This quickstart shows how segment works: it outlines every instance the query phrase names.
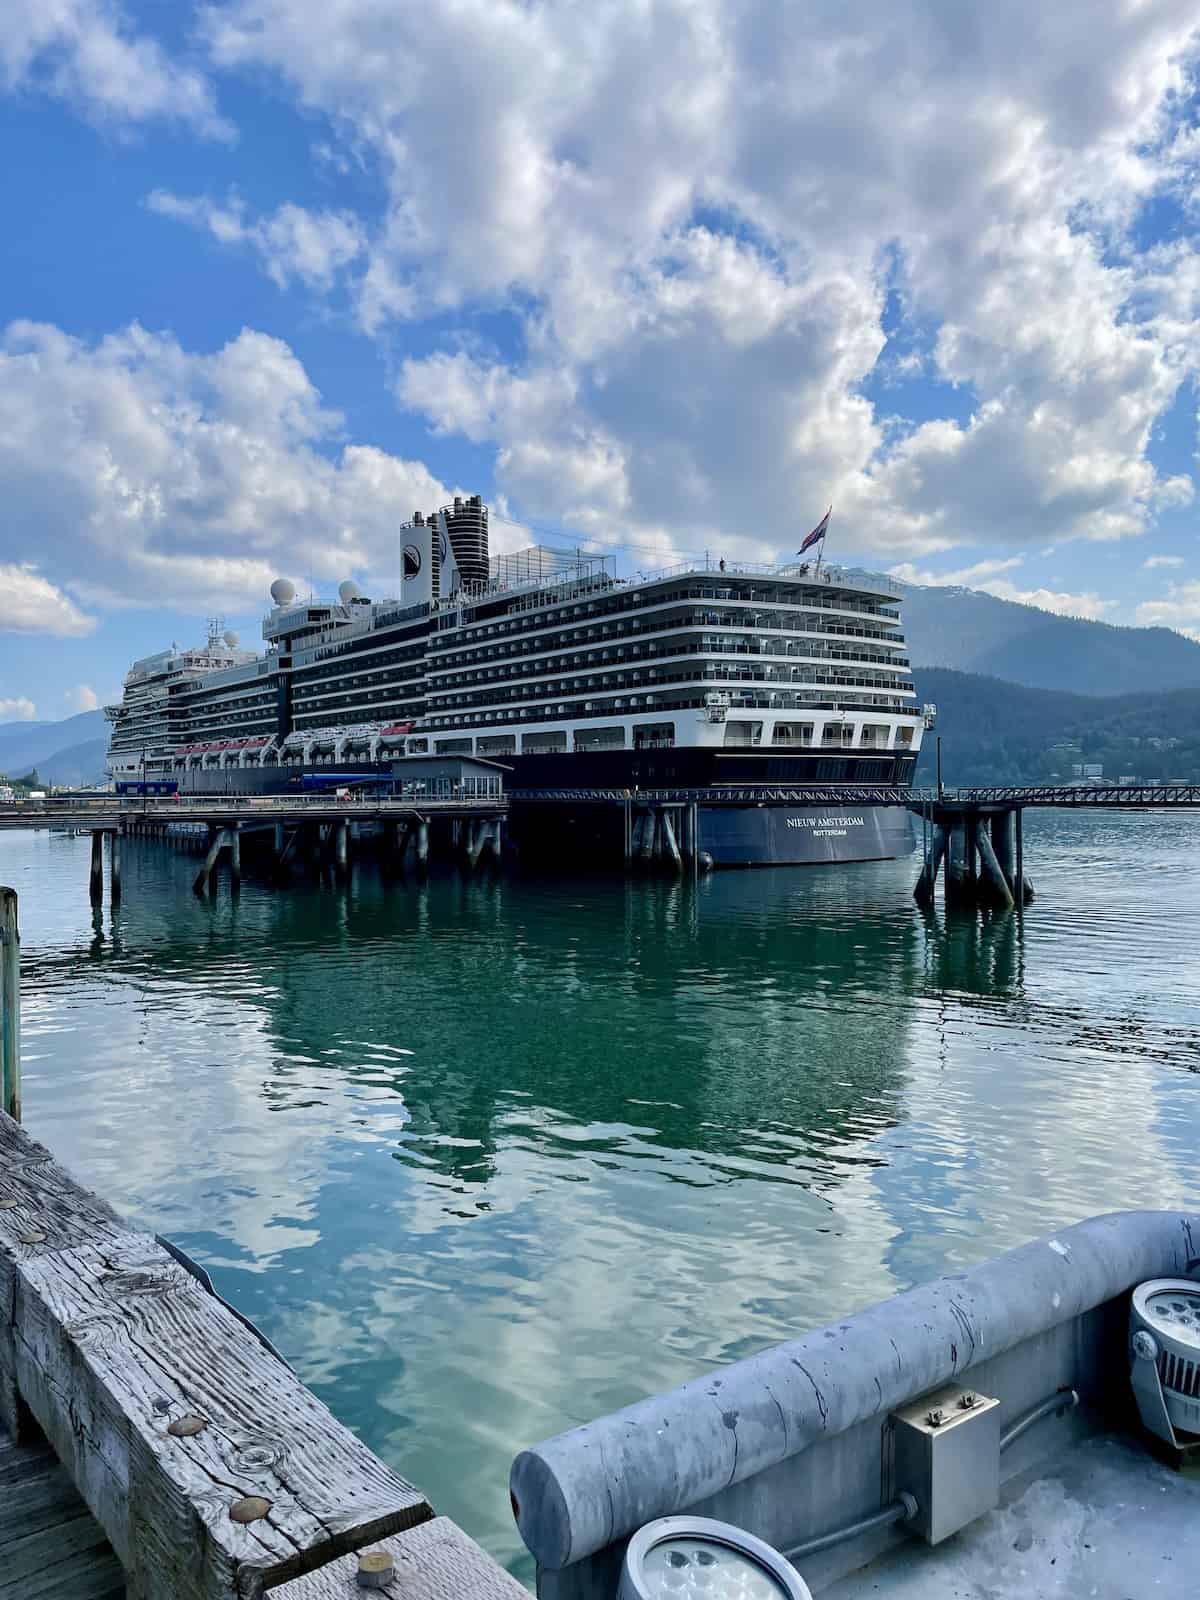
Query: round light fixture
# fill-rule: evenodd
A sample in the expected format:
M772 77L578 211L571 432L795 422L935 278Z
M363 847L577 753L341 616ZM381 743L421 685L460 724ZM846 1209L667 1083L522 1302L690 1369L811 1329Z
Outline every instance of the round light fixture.
M787 1560L765 1542L735 1526L703 1517L671 1516L646 1524L629 1540L617 1600L812 1600L807 1585Z
M1143 1419L1152 1430L1176 1445L1171 1432L1200 1435L1200 1283L1187 1279L1154 1279L1139 1285L1133 1292L1130 1323L1130 1341L1134 1362L1134 1385Z

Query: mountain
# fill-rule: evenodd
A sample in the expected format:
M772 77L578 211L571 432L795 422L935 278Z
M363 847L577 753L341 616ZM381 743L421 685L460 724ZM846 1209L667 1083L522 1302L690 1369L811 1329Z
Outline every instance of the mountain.
M35 766L46 782L61 783L95 782L104 778L104 755L108 741L108 725L102 712L98 710L78 714L58 722L25 722L0 724L0 772L11 777L25 776Z
M39 776L47 784L76 787L89 786L109 781L104 765L109 739L105 738L89 740L59 751L36 764Z
M1127 627L1060 616L1030 606L959 588L905 586L901 613L914 667L941 667L996 677L1029 687L1094 695L1200 688L1200 644L1170 629Z
M926 736L917 770L917 783L931 786L936 780L935 739L941 736L943 779L948 786L1071 781L1075 764L1100 763L1106 780L1128 775L1141 780L1181 778L1200 783L1200 688L1102 696L1031 688L976 674L924 667L914 674L920 698L938 705L937 728Z

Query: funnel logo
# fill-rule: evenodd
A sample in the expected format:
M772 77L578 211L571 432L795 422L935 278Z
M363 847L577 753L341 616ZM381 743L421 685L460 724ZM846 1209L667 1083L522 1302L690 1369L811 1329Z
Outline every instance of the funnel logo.
M449 546L446 528L442 527L439 531L439 558L440 562L445 563L449 553Z
M422 568L422 559L420 550L416 545L410 543L405 546L403 552L403 579L406 583L418 577Z

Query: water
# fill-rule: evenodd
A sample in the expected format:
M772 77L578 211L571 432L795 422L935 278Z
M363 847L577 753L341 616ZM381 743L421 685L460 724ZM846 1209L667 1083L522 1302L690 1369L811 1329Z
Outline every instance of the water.
M189 893L197 861L150 844L127 847L124 907L93 919L86 900L88 839L0 832L0 879L22 892L26 1125L120 1209L189 1249L348 1424L525 1579L530 1575L507 1509L507 1465L521 1445L1062 1224L1110 1208L1200 1203L1200 852L1200 817L1050 813L1026 819L1027 861L1040 897L1024 918L926 919L910 901L917 862L715 875L697 889L653 883L435 882L388 886L363 869L348 893L255 886L207 905Z

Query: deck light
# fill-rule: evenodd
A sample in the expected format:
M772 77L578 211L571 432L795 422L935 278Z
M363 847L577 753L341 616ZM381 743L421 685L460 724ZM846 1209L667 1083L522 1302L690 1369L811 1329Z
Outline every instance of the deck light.
M644 1525L633 1537L627 1547L617 1600L812 1600L808 1587L788 1561L768 1544L736 1526L705 1518L672 1515Z
M1200 1285L1191 1279L1153 1279L1137 1287L1133 1293L1130 1320L1130 1343L1133 1359L1132 1383L1144 1425L1171 1445L1179 1447L1178 1432L1189 1436L1200 1433Z

